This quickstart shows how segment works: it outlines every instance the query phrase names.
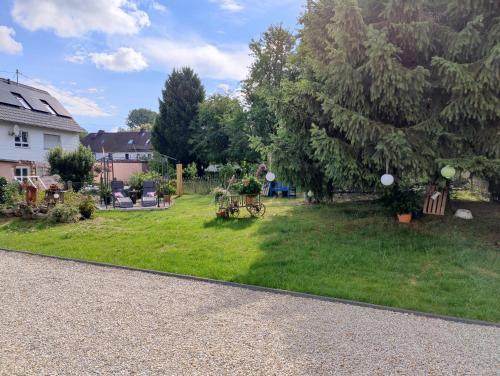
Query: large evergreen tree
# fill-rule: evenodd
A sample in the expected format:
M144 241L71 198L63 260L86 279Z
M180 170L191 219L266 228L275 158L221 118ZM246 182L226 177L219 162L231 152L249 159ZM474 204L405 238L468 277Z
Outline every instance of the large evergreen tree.
M183 68L179 70L174 69L166 81L164 89L162 91L162 99L159 100L159 114L155 122L152 132L152 143L156 151L162 154L175 158L184 164L191 163L194 159L189 142L192 135L193 129L198 112L199 104L204 100L205 92L200 80L196 73L190 68Z
M440 165L447 163L488 178L498 175L500 152L500 53L499 2L492 0L469 1L465 0L437 1L409 0L365 1L347 0L310 0L302 20L301 42L296 58L301 76L292 85L307 81L309 102L319 104L315 113L309 113L307 120L284 118L278 120L280 128L274 142L273 160L279 170L290 171L297 168L279 155L281 146L301 133L300 142L293 143L292 149L302 146L302 150L324 174L323 180L313 187L318 192L328 187L359 188L375 186L387 163L398 178L411 181L436 180ZM316 171L303 170L301 174L317 176ZM290 95L286 83L282 87L282 95Z

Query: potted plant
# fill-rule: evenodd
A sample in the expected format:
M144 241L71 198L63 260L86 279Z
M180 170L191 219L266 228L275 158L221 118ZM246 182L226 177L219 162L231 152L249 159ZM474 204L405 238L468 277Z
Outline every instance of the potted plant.
M410 223L412 219L412 214L417 211L420 207L420 198L418 194L412 189L408 189L402 190L399 186L394 186L391 190L387 191L381 200L383 205L389 208L397 217L400 223Z
M239 183L234 186L239 195L245 195L245 202L247 206L253 204L256 195L260 194L262 188L262 184L258 180L257 178L252 176L252 177L245 178Z
M175 180L171 180L160 183L159 188L159 197L163 197L165 203L169 204L170 206L171 202L171 196L175 194L176 192L176 184Z
M111 187L103 185L101 185L100 190L100 196L102 200L106 205L110 205L111 204L112 196L112 192Z

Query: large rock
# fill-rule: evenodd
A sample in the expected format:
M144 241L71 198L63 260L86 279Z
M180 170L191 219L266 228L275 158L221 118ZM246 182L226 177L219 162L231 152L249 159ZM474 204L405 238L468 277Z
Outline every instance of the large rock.
M472 213L470 210L464 209L458 209L455 213L455 217L461 218L464 219L473 219Z

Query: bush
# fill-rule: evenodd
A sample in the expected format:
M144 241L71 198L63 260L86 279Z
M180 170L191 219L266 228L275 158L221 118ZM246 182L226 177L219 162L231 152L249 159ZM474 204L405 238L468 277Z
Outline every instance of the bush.
M236 174L236 170L234 166L233 165L228 163L220 168L219 171L219 175L222 180L224 183L225 185L229 180L230 178Z
M196 177L198 172L196 163L194 162L193 162L185 167L183 171L183 177L186 179L192 179Z
M160 174L157 173L157 172L151 171L146 173L140 172L134 173L129 177L128 184L129 185L131 189L136 190L140 192L143 190L143 185L144 181L155 181L160 178Z
M67 152L60 147L57 147L49 151L47 158L50 165L50 173L53 175L59 175L63 181L69 181L81 183L86 182L91 182L93 179L93 169L95 161L94 155L90 149L82 145L75 151Z
M73 223L78 221L80 217L80 213L78 207L67 203L62 204L58 204L48 212L48 221L52 223Z
M381 199L382 205L389 209L394 214L402 214L411 213L415 211L421 207L421 198L418 193L411 189L401 189L399 186L395 185L386 191Z
M252 176L252 177L242 179L242 181L234 185L234 189L239 193L237 194L246 195L255 195L260 194L262 188L262 184L256 178Z
M6 178L0 177L0 206L10 208L15 207L19 203L23 201L23 198L20 183L17 181L7 182Z
M171 195L169 196L176 194L177 189L176 184L176 180L168 180L170 181L165 181L161 182L159 189L159 193L162 195Z
M96 210L96 206L94 201L91 196L85 196L82 200L79 205L79 211L82 217L86 219L88 219L92 218Z

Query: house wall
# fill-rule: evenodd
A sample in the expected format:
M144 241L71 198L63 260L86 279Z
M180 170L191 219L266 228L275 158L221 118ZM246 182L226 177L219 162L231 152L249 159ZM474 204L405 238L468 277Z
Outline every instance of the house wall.
M116 152L110 153L113 155L113 159L116 160L126 160L126 154L130 155L129 156L129 160L146 159L152 158L151 157L153 153L152 151L150 152ZM97 160L107 156L110 154L108 153L95 153L95 157Z
M127 161L113 161L114 176L115 180L123 181L127 183L131 175L135 173L142 172L148 172L148 163L139 161ZM96 184L100 182L100 176L96 176L94 180ZM100 166L100 163L96 163L97 166Z
M48 150L44 149L44 134L60 135L61 139L61 145L64 150L71 151L76 150L80 144L79 139L79 134L75 132L69 132L46 128L26 126L19 126L21 131L28 131L29 148L23 148L15 147L14 136L8 135L13 129L13 125L5 122L0 122L0 159L9 160L21 160L38 162L42 162L46 161L46 157Z

